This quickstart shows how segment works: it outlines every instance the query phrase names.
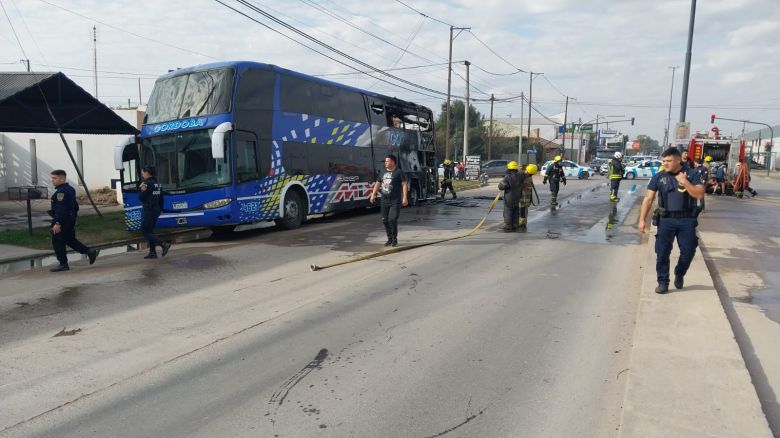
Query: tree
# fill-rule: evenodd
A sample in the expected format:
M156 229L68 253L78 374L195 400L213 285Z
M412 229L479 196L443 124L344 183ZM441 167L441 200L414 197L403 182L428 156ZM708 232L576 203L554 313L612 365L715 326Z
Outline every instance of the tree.
M635 141L640 141L640 152L644 154L660 150L660 145L658 140L653 139L647 135L642 134L637 136Z
M463 150L463 141L465 106L464 100L456 100L451 104L450 125L450 130L449 134L450 142L450 157L445 157L446 103L442 104L442 110L436 123L436 133L437 155L438 159L442 160L448 158L458 161L462 160ZM484 158L486 155L486 151L488 136L487 123L479 111L473 106L469 104L469 155L480 155Z

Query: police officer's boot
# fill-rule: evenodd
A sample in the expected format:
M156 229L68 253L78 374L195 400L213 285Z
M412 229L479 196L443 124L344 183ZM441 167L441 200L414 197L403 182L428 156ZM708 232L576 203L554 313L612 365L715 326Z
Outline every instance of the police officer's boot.
M556 205L558 204L557 200L557 196L555 195L553 195L551 199L551 203L552 205Z
M60 264L60 265L50 269L50 272L60 272L67 271L69 270L69 266Z
M655 290L655 293L662 294L664 294L668 292L668 283L658 283L658 285Z
M151 252L144 256L144 259L156 259L157 257L157 256L156 252Z
M675 275L674 284L675 288L678 289L682 289L684 286L684 277Z

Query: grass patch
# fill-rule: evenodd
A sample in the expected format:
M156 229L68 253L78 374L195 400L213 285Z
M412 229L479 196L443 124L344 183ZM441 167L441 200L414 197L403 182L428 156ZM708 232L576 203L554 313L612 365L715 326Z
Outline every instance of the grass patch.
M475 180L453 180L453 186L456 192L459 192L479 188L480 186L479 182ZM437 179L439 183L438 187L440 192L442 178Z
M118 212L104 213L102 218L95 215L86 215L78 218L76 228L76 238L88 246L116 241L141 237L139 232L127 232L124 220L124 212ZM51 249L50 226L33 228L33 234L29 236L27 228L11 229L0 231L0 244L6 244L38 249Z

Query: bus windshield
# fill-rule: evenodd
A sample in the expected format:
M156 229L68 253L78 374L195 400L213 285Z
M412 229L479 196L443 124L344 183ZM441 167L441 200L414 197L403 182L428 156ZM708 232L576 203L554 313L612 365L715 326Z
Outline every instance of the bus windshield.
M143 139L141 154L141 163L155 165L157 173L157 179L164 191L210 188L230 184L230 172L228 159L213 160L211 149L211 133L214 129L187 131L174 134L152 137ZM226 146L229 141L226 135ZM225 153L225 157L229 157L229 153Z
M191 73L160 80L156 82L149 101L145 123L155 123L197 116L226 113L230 111L231 92L233 81L233 69L225 68Z

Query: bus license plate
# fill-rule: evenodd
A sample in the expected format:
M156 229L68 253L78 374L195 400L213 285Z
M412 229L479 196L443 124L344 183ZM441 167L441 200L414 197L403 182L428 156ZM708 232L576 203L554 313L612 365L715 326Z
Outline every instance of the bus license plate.
M184 209L188 208L188 206L187 202L178 202L172 204L173 209Z

